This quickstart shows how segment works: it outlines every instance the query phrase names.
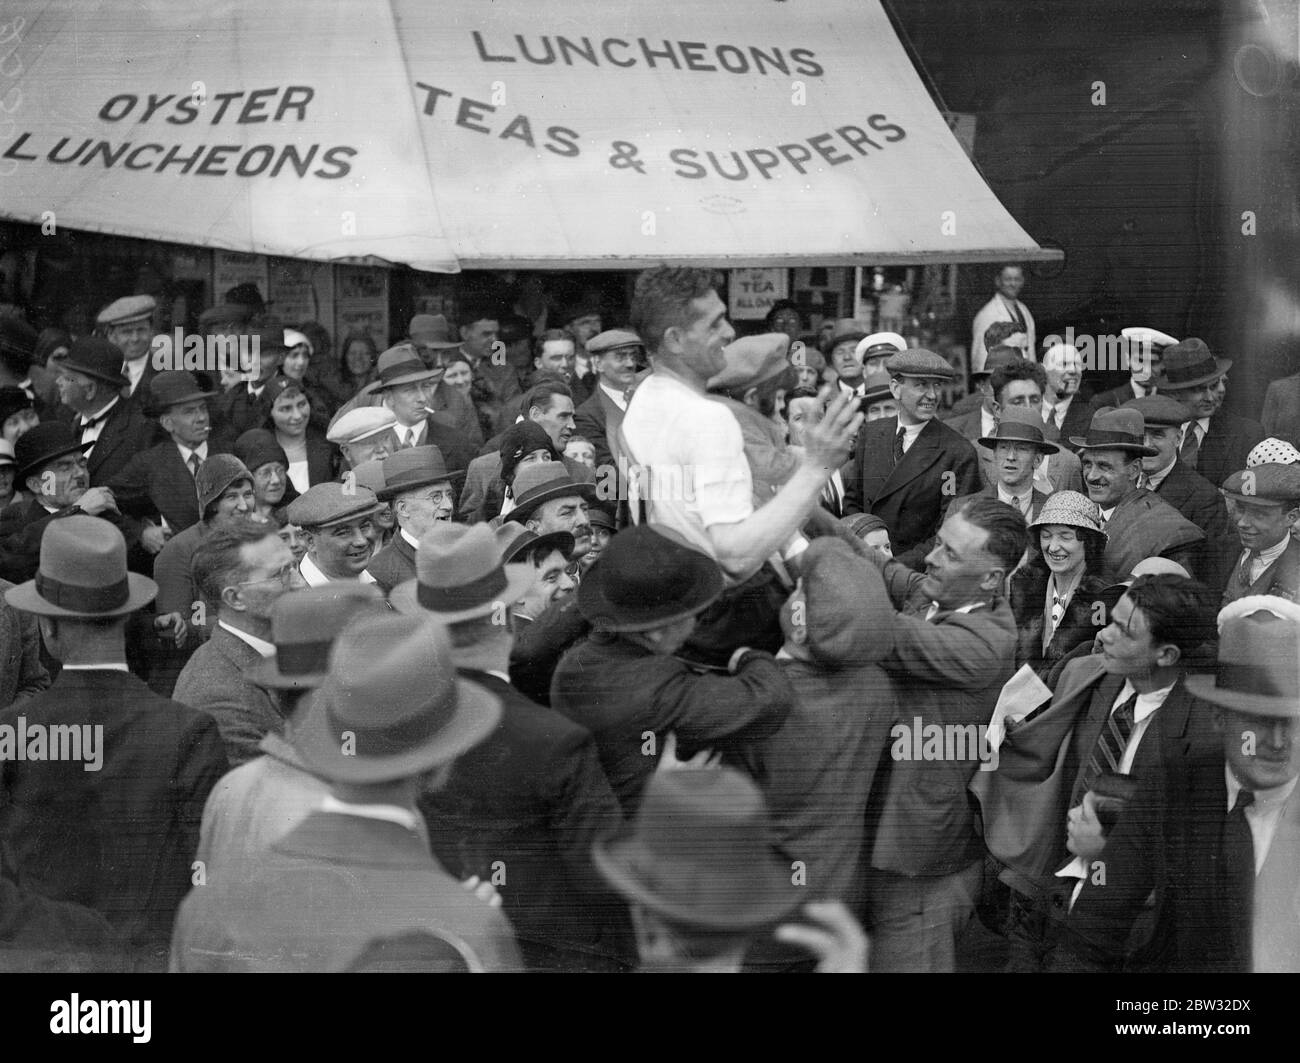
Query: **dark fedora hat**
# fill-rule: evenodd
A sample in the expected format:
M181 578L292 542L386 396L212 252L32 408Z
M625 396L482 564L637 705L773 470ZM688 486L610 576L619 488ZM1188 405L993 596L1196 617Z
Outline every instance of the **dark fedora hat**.
M159 588L153 580L128 571L126 543L120 530L108 521L88 515L73 515L49 522L41 538L39 569L34 579L8 590L5 599L15 609L44 616L78 618L107 618L123 616L142 608L156 597Z
M316 587L306 587L282 596L273 604L270 617L272 642L277 650L274 656L261 661L248 672L250 678L259 685L275 689L294 690L312 689L319 685L327 675L330 650L339 632L362 613L372 609L379 616L386 612L381 594L375 585L344 581L335 581Z
M539 505L556 498L578 496L589 502L595 500L596 491L594 483L574 481L563 462L541 462L523 467L516 474L513 487L515 506L503 519L523 523Z
M183 370L166 370L156 374L150 382L150 406L154 416L160 416L173 406L199 400L211 400L217 397L216 392L204 387L194 373Z
M431 612L446 624L490 615L497 609L506 609L525 595L537 577L531 566L505 563L501 542L486 524L463 525L440 521L422 536L416 556L416 578L396 586L389 596L392 607L403 613Z
M1143 416L1138 410L1127 408L1116 408L1107 406L1099 409L1094 413L1086 437L1070 437L1069 443L1079 450L1096 449L1122 450L1147 457L1156 456L1157 450L1144 444L1145 424Z
M49 421L40 423L23 434L14 445L17 481L21 481L38 472L47 463L70 453L81 453L93 446L93 442L83 443L78 441L70 424L62 421Z
M599 561L579 584L578 609L595 627L609 631L644 631L694 616L717 599L724 587L721 571L713 559L643 524L614 535Z
M1300 718L1300 623L1261 608L1251 614L1226 619L1220 632L1217 669L1214 675L1188 676L1187 690L1197 698L1243 713L1280 718ZM1279 611L1288 614L1295 606L1284 600ZM1262 606L1270 600L1262 596L1255 600Z
M122 372L123 356L121 349L107 340L97 337L82 337L72 343L61 367L65 369L80 373L118 388L126 387L129 382Z
M571 558L575 545L575 540L570 532L560 531L540 535L520 524L505 522L496 531L496 536L502 551L503 561L508 564L520 562L516 561L524 551L539 547L557 550L566 558Z
M426 613L416 616L387 612L357 618L338 634L331 652L328 673L309 699L299 723L292 730L292 744L311 772L328 781L362 784L388 782L416 776L454 759L486 738L501 719L501 701L482 687L457 677L446 626Z
M1206 343L1199 338L1191 337L1164 349L1161 368L1152 381L1156 388L1163 392L1184 390L1200 386L1218 379L1227 373L1233 363L1230 359L1216 358Z
M391 501L398 495L420 488L443 482L450 482L464 475L462 471L449 471L440 448L435 445L424 445L399 450L384 458L382 467L384 488L376 493L381 501Z
M1056 444L1046 439L1044 432L1044 423L1038 410L1009 406L1004 409L993 434L976 440L980 445L990 449L995 448L997 443L1003 441L1013 441L1031 444L1046 454L1059 453L1061 448Z
M801 903L800 887L792 886L788 863L780 857L774 845L775 838L761 792L749 778L730 767L652 774L633 824L610 839L596 843L592 856L601 875L625 898L648 908L674 923L706 929L744 931L761 927L785 917Z

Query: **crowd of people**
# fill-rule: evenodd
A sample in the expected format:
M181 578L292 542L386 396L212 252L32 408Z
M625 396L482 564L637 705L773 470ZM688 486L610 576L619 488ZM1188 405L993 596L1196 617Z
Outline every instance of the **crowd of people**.
M644 271L618 329L593 301L531 320L488 298L464 302L456 330L443 316L419 315L387 351L358 336L338 344L317 323L282 324L239 289L201 317L204 336L256 342L253 367L159 368L150 295L127 295L102 308L95 336L38 333L18 315L0 316L0 965L25 969L179 971L1271 971L1300 969L1300 543L1300 450L1222 409L1231 365L1201 340L1135 328L1146 352L1124 387L1091 396L1078 349L1056 339L1039 352L1018 266L1004 266L981 317L969 399L941 408L958 371L942 356L848 320L805 336L797 306L777 304L762 334L737 338L711 271L675 266Z

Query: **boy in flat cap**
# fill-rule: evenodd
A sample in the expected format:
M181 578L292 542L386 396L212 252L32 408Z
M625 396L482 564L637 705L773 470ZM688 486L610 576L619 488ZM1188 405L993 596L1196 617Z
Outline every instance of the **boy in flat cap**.
M1300 545L1291 534L1291 529L1300 516L1300 465L1263 464L1232 474L1224 484L1222 489L1241 548L1227 581L1223 596L1224 606L1244 597L1263 594L1280 597L1293 602L1300 601Z

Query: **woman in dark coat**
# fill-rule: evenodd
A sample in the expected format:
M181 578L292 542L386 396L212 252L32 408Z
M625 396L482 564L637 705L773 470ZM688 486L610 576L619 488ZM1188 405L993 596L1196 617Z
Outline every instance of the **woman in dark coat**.
M537 462L562 460L547 432L537 422L521 421L511 426L503 435L499 450L501 458L501 470L498 478L490 483L486 492L484 512L486 521L501 516L507 499L513 504L512 487L516 473L523 466Z
M1106 624L1115 595L1107 590L1110 581L1104 566L1105 535L1100 529L1100 513L1095 503L1079 492L1059 491L1050 496L1030 528L1030 560L1011 577L1011 605L1019 627L1016 666L1027 664L1043 678L1058 661L1085 642L1091 642Z
M289 462L287 472L292 487L300 494L306 493L308 487L335 479L336 448L327 441L323 432L311 422L311 402L300 382L278 374L265 386L271 406L270 414L262 427L272 432L276 441L283 450Z

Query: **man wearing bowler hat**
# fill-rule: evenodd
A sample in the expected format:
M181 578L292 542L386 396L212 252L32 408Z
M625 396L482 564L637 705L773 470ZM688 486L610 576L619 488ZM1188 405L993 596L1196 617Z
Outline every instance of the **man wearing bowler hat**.
M56 384L62 404L60 418L72 424L80 442L93 444L86 452L91 485L98 486L109 483L135 453L145 450L156 440L158 425L146 417L139 404L123 399L122 394L127 382L121 371L122 352L106 340L89 337L74 341L65 360L60 364Z
M1232 604L1221 613L1217 674L1187 678L1188 692L1205 702L1220 744L1215 754L1189 760L1166 761L1146 776L1106 843L1104 880L1085 879L1049 968L1066 971L1152 970L1193 973L1292 972L1300 971L1300 801L1294 796L1300 771L1300 613L1292 602L1261 595ZM1155 890L1155 931L1150 945L1130 955L1127 946L1132 928Z
M211 424L210 404L216 395L201 386L194 374L187 371L169 370L157 374L150 383L153 407L159 417L159 423L170 438L134 456L110 483L123 512L161 528L168 537L197 523L201 516L195 485L199 469L210 455L228 452L228 447L210 442Z
M85 451L88 445L79 443L70 427L61 421L51 421L39 425L24 434L15 447L16 471L14 480L26 488L28 496L22 503L8 507L0 517L0 577L15 582L31 579L37 571L42 535L52 520L76 513L100 516L121 527L122 518L113 492L105 487L90 487Z
M551 706L594 733L607 776L627 813L634 811L670 732L690 752L714 746L724 751L772 733L787 718L794 692L771 655L742 646L731 655L726 675L697 674L674 655L692 635L698 616L722 594L723 580L716 561L645 524L620 532L578 588L578 607L595 630L563 655L552 679Z
M522 524L539 535L562 531L570 533L575 539L572 559L581 559L590 549L593 542L588 508L595 499L594 484L576 482L562 463L542 462L522 468L515 477L514 488L515 506L506 517L508 521Z
M1193 575L1197 575L1194 558L1206 534L1153 492L1139 486L1143 459L1156 456L1158 450L1144 443L1145 425L1142 413L1134 409L1102 409L1094 414L1086 436L1069 438L1069 443L1079 451L1087 495L1101 510L1102 529L1107 536L1105 563L1112 574L1128 574L1136 563L1149 557L1164 557L1176 562Z
M449 472L437 446L426 445L401 450L385 458L383 463L384 489L376 494L379 500L390 504L397 523L397 531L390 542L376 553L365 570L385 594L416 576L416 555L421 539L439 522L451 522L456 500L455 482L462 474Z
M43 537L37 578L5 592L12 608L37 615L45 644L64 667L50 689L0 715L6 732L23 725L27 733L78 739L55 760L52 745L36 756L30 737L24 760L6 753L0 779L0 844L6 853L6 866L26 887L49 898L81 904L100 911L124 937L128 951L112 962L125 969L162 970L175 912L190 884L203 801L228 766L216 724L207 714L157 696L126 670L125 635L128 617L152 601L157 589L151 580L127 571L125 542L117 528L93 516L72 516L51 522Z
M519 599L535 576L531 566L506 560L500 539L486 527L437 523L420 539L418 577L396 589L389 600L401 613L428 613L448 624L454 663L460 675L500 698L503 718L489 737L459 760L446 788L421 794L419 805L427 823L434 852L453 875L491 880L494 861L505 861L507 879L501 893L527 965L538 970L614 970L631 959L630 929L624 907L598 879L590 857L591 842L622 825L621 808L603 772L592 734L555 711L524 698L508 681L508 662L514 638L513 625L500 622L508 603Z
M348 581L375 582L365 571L373 555L374 518L383 505L371 490L360 484L321 483L313 486L287 508L287 521L302 528L307 542L307 552L299 566L302 579L310 586L320 586L331 581Z
M1217 487L1231 474L1246 467L1246 459L1251 449L1268 435L1263 425L1222 412L1227 386L1227 374L1233 362L1216 356L1200 338L1190 338L1164 349L1160 373L1152 379L1160 394L1169 396L1189 407L1195 416L1183 426L1183 438L1179 452L1182 460Z
M500 699L455 673L446 627L431 618L390 614L360 617L335 639L327 676L314 692L293 731L293 746L307 769L330 784L330 792L313 812L235 880L194 889L181 907L173 940L171 970L185 972L338 970L371 939L423 926L460 937L490 972L523 967L508 920L500 911L467 891L430 856L416 802L421 790L445 785L458 758L487 738L501 721Z
M214 787L205 806L196 860L203 864L208 885L222 878L237 879L249 860L256 859L315 810L329 790L328 783L310 772L293 746L294 725L301 717L308 693L321 685L327 672L330 653L340 631L362 616L389 612L374 585L334 582L318 588L303 588L277 597L270 611L271 656L257 658L242 676L265 690L278 705L283 726L268 730L256 747L260 754L230 770Z
M979 490L978 460L971 444L952 429L936 419L939 389L956 375L946 360L928 350L912 349L893 355L885 364L891 376L891 392L899 404L898 416L866 423L859 434L856 453L857 473L847 485L845 514L870 512L883 518L889 526L896 557L906 565L919 566L953 499Z
M266 386L276 375L288 350L285 340L285 331L282 325L272 324L260 328L243 330L249 332L249 339L257 342L257 357L256 372L246 378L242 378L218 395L214 395L211 410L214 441L227 451L235 440L247 430L264 426L269 422L274 397ZM238 332L232 332L232 343L237 342Z
M151 295L130 295L113 301L102 309L96 319L96 324L108 341L120 351L122 360L117 367L127 381L124 397L144 411L150 396L150 384L156 372L149 357L153 334L152 316L157 308L156 300Z
M1207 534L1194 559L1197 572L1206 584L1218 590L1222 590L1236 552L1236 541L1229 525L1228 512L1217 485L1212 485L1180 458L1178 448L1183 436L1182 427L1192 416L1191 409L1167 395L1153 394L1126 402L1122 408L1136 410L1142 414L1144 423L1144 443L1157 451L1156 455L1142 458L1142 486L1153 492Z
M271 608L281 596L304 586L290 550L273 524L237 520L213 531L195 553L191 569L203 599L215 603L216 616L208 622L212 629L210 637L191 656L176 680L174 698L210 714L217 721L231 765L239 765L257 755L258 744L265 734L282 728L277 701L248 677L252 668L275 651L269 640Z
M1290 532L1300 515L1300 465L1262 464L1253 468L1236 472L1225 481L1222 490L1240 546L1229 575L1223 597L1224 605L1248 596L1265 595L1280 597L1293 602L1300 601L1300 545Z

